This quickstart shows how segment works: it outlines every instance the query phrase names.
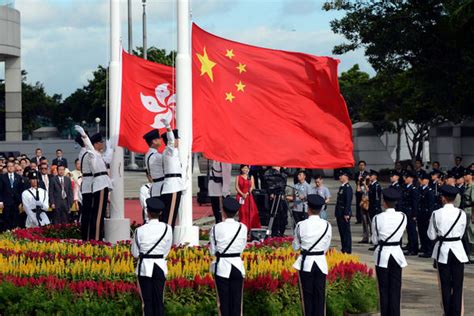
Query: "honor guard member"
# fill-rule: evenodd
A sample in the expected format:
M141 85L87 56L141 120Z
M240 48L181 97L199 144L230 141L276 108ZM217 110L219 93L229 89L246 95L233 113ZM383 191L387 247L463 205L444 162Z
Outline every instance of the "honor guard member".
M406 171L404 178L405 185L403 186L402 197L400 204L400 209L407 217L407 226L408 242L405 255L418 255L418 237L416 225L416 218L418 209L419 197L419 193L413 182L415 178L415 174L411 171Z
M92 235L91 225L92 219L92 207L93 193L92 189L93 175L92 167L93 153L86 147L80 132L76 137L75 140L81 147L78 157L80 164L80 168L82 175L82 180L81 184L80 191L82 197L81 218L81 236L82 240L86 241L91 239Z
M378 177L379 173L375 170L371 169L369 174L370 180L368 196L369 198L369 215L371 219L372 220L374 216L380 213L381 211L381 193L382 189L379 183L378 182Z
M374 254L379 292L381 316L400 316L400 311L402 270L407 264L401 246L401 240L407 225L406 215L401 212L396 212L394 207L401 197L401 192L393 187L382 190L383 200L385 211L375 216L372 222L372 241L376 246Z
M136 229L131 246L131 254L139 260L135 271L138 279L142 301L143 314L146 316L153 315L164 315L164 299L163 295L167 272L168 272L166 258L172 246L172 228L167 224L159 221L158 217L165 207L164 203L158 197L153 197L146 200L149 222Z
M108 173L106 163L102 154L104 150L104 141L100 133L96 133L89 138L84 131L79 125L76 129L81 135L86 148L89 149L92 154L91 165L91 169L93 177L92 184L92 207L91 218L89 228L89 237L93 240L103 240L104 236L104 221L106 214L107 205L109 190L112 189L112 183ZM110 146L106 152L110 152Z
M312 316L325 315L325 289L326 277L328 273L328 268L325 254L330 246L332 234L332 229L330 224L325 220L320 218L320 212L326 201L320 196L315 194L311 194L307 196L309 218L298 223L295 230L295 237L293 241L293 248L295 251L302 250L293 266L299 272L300 292L302 301L303 315Z
M339 181L342 182L337 195L337 199L335 209L335 215L337 222L342 247L341 251L344 253L352 253L352 239L350 225L350 219L352 214L351 207L353 191L349 183L350 172L346 169L341 169L339 175Z
M165 120L161 120L167 129L167 132L162 135L162 138L166 146L162 156L164 168L164 177L165 177L161 193L161 199L165 205L165 210L162 217L164 222L166 222L173 227L174 229L179 208L182 191L185 189L185 183L182 174L182 165L179 156L179 152L178 148L179 144L179 137L178 130L171 130L170 124Z
M164 180L164 174L163 161L162 154L158 152L158 149L161 145L161 138L158 130L155 129L150 131L143 136L149 147L149 149L144 158L145 163L145 167L148 181L152 183L150 190L150 196L154 197L156 196L160 196L162 187Z
M465 235L463 239L464 240L463 244L465 245L466 252L470 261L470 262L474 261L474 217L473 213L474 199L474 188L473 177L474 171L466 167L464 176L466 189L465 188L464 196L465 206L464 211L466 212L467 220L467 227Z
M420 246L420 251L423 253L418 256L425 258L430 258L432 253L432 244L431 240L427 237L427 232L431 215L434 210L434 206L435 198L434 193L430 187L429 188L430 176L426 173L420 175L420 187L418 188L420 197L418 213L417 218L418 229L421 247Z
M211 265L211 271L215 277L217 293L217 302L220 316L238 316L242 315L242 303L243 281L245 274L245 270L241 256L246 245L247 237L247 226L234 220L234 218L240 207L240 205L236 199L228 197L223 200L223 213L224 221L214 225L210 232L210 254L216 256L216 260Z
M454 200L458 192L457 188L447 185L443 185L440 189L443 207L433 212L430 221L428 232L428 237L432 240L436 240L432 257L435 261L438 270L444 315L451 316L457 316L463 314L463 291L464 265L468 259L461 240L466 228L466 215L464 211L457 208L453 205Z
M28 176L30 184L30 188L22 192L22 202L24 210L27 215L25 227L27 228L49 225L50 222L46 213L49 207L49 201L47 192L43 189L38 187L38 172L33 170L29 172Z
M140 194L139 198L140 200L140 204L142 208L142 210L143 224L148 223L149 218L148 217L146 202L147 199L151 197L150 194L150 189L152 185L152 183L145 183L147 184L143 184L140 188Z
M230 186L231 176L232 164L227 163L223 163L216 161L212 161L209 172L208 192L211 202L212 210L215 218L215 222L218 223L222 221L221 208L221 203L222 199L230 195Z

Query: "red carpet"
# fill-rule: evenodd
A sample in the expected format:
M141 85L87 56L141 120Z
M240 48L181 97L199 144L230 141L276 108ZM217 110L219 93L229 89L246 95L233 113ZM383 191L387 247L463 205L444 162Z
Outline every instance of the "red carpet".
M132 222L142 223L142 213L140 203L138 199L125 199L125 217L130 219L131 223ZM205 204L201 206L197 203L196 197L193 197L193 220L199 219L205 217L212 216L211 204Z

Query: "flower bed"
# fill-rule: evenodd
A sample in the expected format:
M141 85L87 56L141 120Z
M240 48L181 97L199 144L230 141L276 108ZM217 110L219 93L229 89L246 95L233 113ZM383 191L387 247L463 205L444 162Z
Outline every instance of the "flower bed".
M114 245L101 242L84 242L68 237L77 233L76 227L72 226L17 230L0 236L0 314L68 314L73 306L77 306L78 314L98 313L103 314L139 314L141 306L134 273L134 260L129 251L129 243ZM296 271L292 267L297 255L291 248L291 238L273 238L260 243L249 245L243 254L243 258L247 272L244 287L244 315L301 315ZM212 260L207 247L178 247L172 249L168 257L169 272L166 287L165 305L168 315L202 315L217 314L215 298L214 281L209 269ZM376 286L372 270L360 263L356 256L346 255L331 249L327 255L329 270L327 289L328 296L327 303L328 315L341 315L346 310L353 312L363 312L377 309ZM49 236L62 236L57 239Z

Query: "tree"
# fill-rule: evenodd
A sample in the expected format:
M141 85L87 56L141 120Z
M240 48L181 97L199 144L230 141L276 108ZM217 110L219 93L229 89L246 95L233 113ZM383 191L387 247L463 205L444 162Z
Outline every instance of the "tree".
M360 112L366 102L367 92L369 88L370 83L369 76L367 73L360 71L359 65L355 64L354 66L345 72L342 72L339 78L339 84L341 92L345 99L352 122L360 121Z
M472 26L457 22L456 14L461 6L471 5L472 1L436 0L419 1L415 0L363 1L349 1L339 0L324 3L324 10L344 10L346 15L331 22L332 31L343 36L349 41L334 47L334 53L341 54L362 47L369 61L377 72L375 82L379 81L378 88L372 89L374 102L369 102L364 115L371 117L379 112L396 123L398 130L414 128L410 152L414 160L422 151L422 144L430 128L448 119L456 122L473 115L471 100L474 96L471 88L474 83L472 37L467 37L459 31L459 27L469 28L472 36ZM463 16L462 21L471 21L472 15Z
M175 66L176 55L176 51L170 51L168 54L165 49L159 49L153 46L147 49L147 60L153 61L153 62L165 65L171 66ZM135 55L143 58L143 47L138 47L134 50L133 51L133 55Z

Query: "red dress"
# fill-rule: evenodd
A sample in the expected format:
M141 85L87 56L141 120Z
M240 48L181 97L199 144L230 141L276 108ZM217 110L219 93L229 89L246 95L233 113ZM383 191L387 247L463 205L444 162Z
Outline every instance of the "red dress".
M246 225L249 231L253 228L261 228L261 224L260 221L257 207L252 194L249 194L240 208L239 213L239 218L240 222ZM251 179L245 179L241 176L238 176L238 186L240 191L244 193L248 193L250 189L251 185ZM236 198L240 202L241 195L238 193Z

